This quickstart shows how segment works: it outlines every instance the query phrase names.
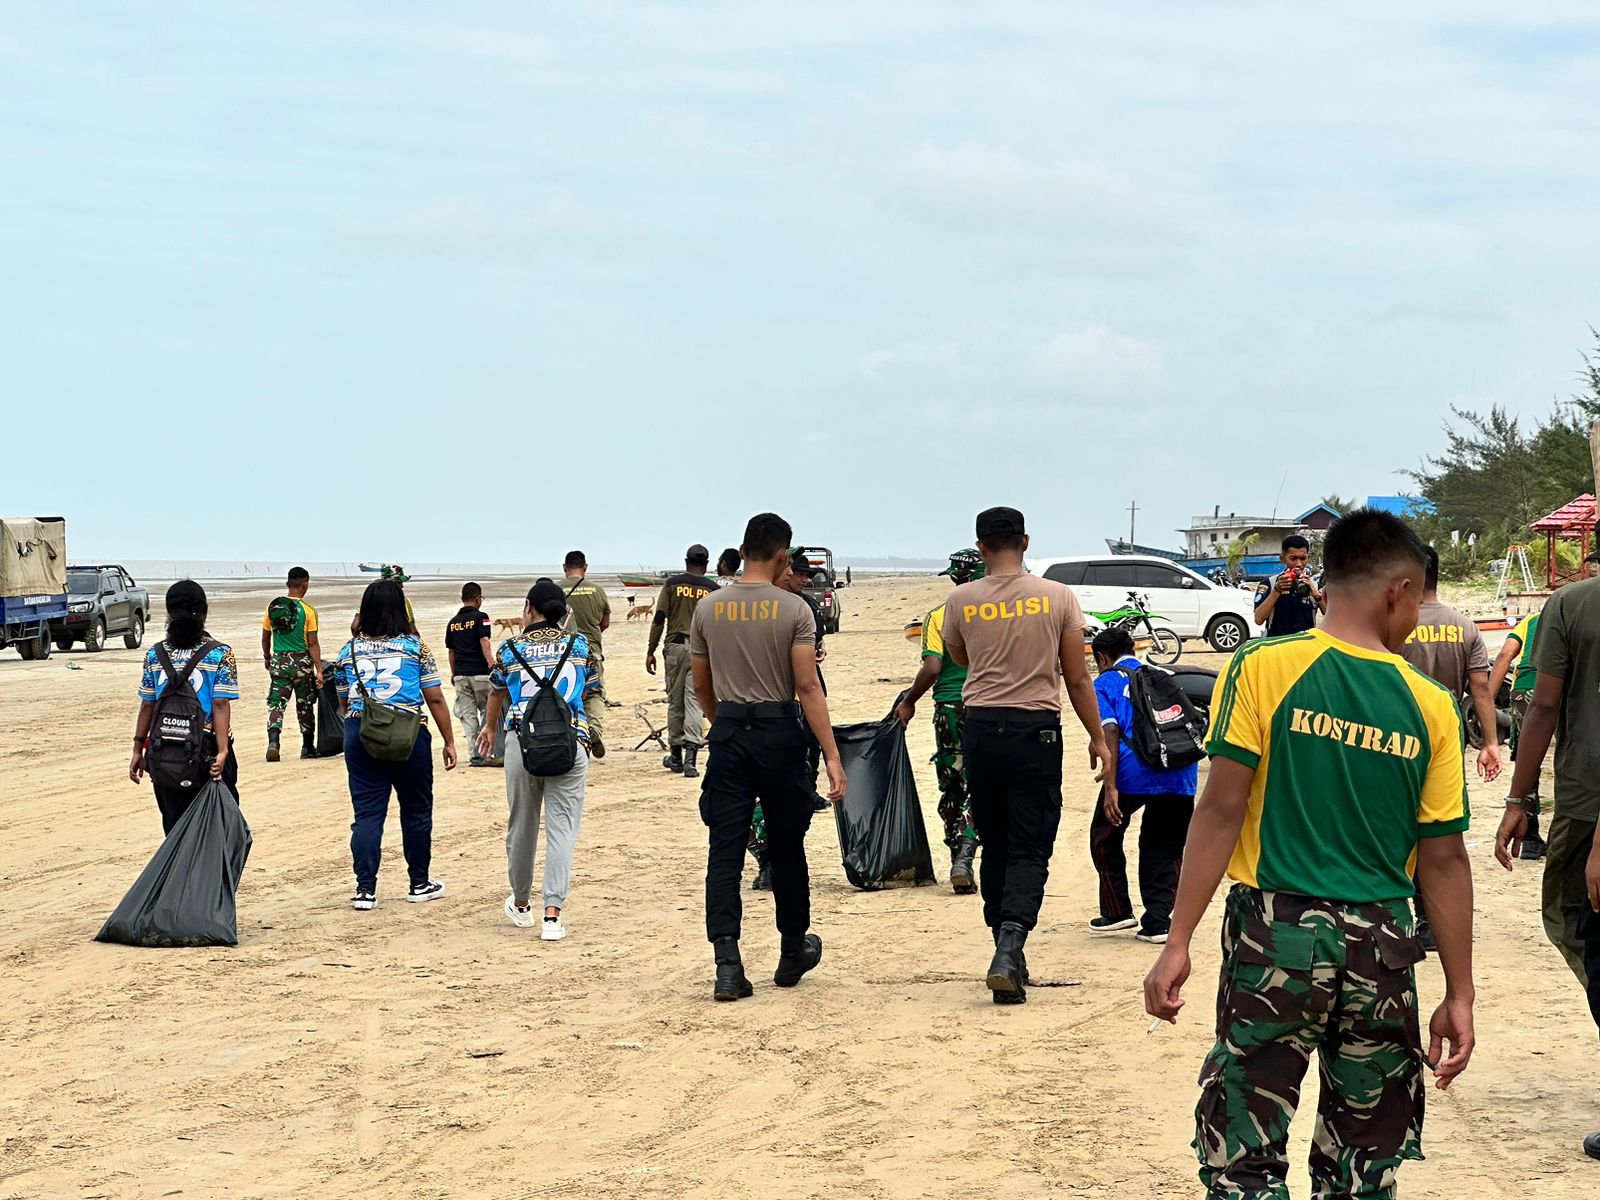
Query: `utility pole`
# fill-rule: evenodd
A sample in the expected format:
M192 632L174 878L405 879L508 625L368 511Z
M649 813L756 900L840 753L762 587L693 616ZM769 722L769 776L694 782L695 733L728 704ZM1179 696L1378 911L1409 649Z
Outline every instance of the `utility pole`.
M1131 547L1135 543L1135 525L1137 509L1137 502L1131 502L1129 506L1130 518L1130 530L1128 540Z

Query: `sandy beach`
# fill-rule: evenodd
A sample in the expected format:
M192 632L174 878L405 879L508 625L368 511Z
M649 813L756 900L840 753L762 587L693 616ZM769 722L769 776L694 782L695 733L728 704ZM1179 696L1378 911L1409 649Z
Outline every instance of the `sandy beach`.
M1220 907L1212 907L1180 1025L1147 1036L1139 986L1153 947L1087 933L1096 894L1085 843L1095 788L1072 730L1064 817L1040 929L1027 947L1036 983L1024 1008L995 1007L981 981L990 952L977 901L945 887L926 710L911 732L939 886L866 894L844 882L831 815L821 813L809 836L815 927L827 942L823 966L792 992L770 986L776 946L768 895L746 892L745 954L757 995L736 1005L715 1005L702 922L704 842L693 785L660 769L660 751L629 752L644 734L636 703L664 723L661 681L643 671L647 626L618 619L607 640L609 757L593 766L563 943L545 944L504 920L504 791L500 771L463 769L436 777L434 871L450 894L432 905L405 905L397 821L391 813L377 911L350 910L349 807L343 760L263 763L266 688L258 633L270 586L214 585L211 631L237 648L245 699L234 707L242 803L256 840L239 898L240 946L224 950L132 950L90 940L161 838L151 790L125 778L141 650L58 653L42 663L0 657L0 904L8 915L0 934L0 1197L684 1197L1195 1197L1190 1137L1199 1063L1209 1044ZM1600 1172L1578 1146L1600 1123L1592 1027L1578 986L1540 931L1538 866L1506 875L1491 858L1504 785L1474 782L1471 848L1478 891L1478 1055L1451 1094L1430 1093L1424 1161L1401 1173L1407 1197L1594 1197ZM880 578L850 587L827 667L837 723L881 718L917 667L901 629L943 593L936 579ZM408 586L426 639L437 649L458 588L419 581ZM312 585L331 651L354 609L360 582ZM528 580L485 581L487 612L516 616ZM1303 1161L1317 1086L1309 1080L1291 1154ZM1427 1011L1442 990L1436 963L1418 969Z

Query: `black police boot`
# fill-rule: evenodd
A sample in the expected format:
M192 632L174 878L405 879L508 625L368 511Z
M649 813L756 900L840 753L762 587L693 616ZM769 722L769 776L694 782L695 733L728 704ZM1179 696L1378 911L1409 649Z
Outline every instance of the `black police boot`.
M300 759L314 759L318 757L313 738L313 734L304 732L302 734L302 747L300 755Z
M679 745L671 748L669 754L662 759L662 766L669 771L676 773L682 773L684 766L683 748Z
M1539 808L1537 800L1533 799L1529 805L1529 811L1527 831L1523 839L1520 855L1521 859L1528 861L1538 861L1544 859L1547 853L1547 842L1539 833Z
M996 951L989 967L986 983L996 1004L1020 1004L1026 1001L1023 948L1028 932L1019 924L1007 921L1000 928L996 937Z
M714 941L714 952L716 967L716 978L714 988L714 999L718 1001L732 1001L753 996L753 987L744 973L737 938L723 937Z
M280 748L281 730L268 730L268 743L265 761L270 762L280 762Z
M766 861L758 861L758 870L752 883L752 891L771 891L772 885L770 866Z
M962 837L952 852L952 862L950 872L950 883L955 894L974 894L978 889L977 880L974 866L974 859L978 844L975 839Z
M1017 956L1021 970L1022 980L1024 987L1031 986L1031 979L1024 951L1019 950ZM991 929L991 939L998 944L998 931Z
M788 988L796 985L804 975L820 963L823 950L822 940L814 932L798 937L783 935L780 956L773 978L776 986Z
M698 747L691 745L683 747L681 771L685 778L697 778L700 774L697 764Z

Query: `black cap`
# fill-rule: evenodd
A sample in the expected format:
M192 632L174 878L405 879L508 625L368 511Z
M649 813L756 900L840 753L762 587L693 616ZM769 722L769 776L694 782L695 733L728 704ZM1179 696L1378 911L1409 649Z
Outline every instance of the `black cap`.
M982 539L992 537L1010 535L1020 535L1025 533L1023 513L1013 508L1001 506L987 509L977 515L975 526L977 538Z
M708 563L710 559L709 551L703 544L692 544L685 553L685 563Z

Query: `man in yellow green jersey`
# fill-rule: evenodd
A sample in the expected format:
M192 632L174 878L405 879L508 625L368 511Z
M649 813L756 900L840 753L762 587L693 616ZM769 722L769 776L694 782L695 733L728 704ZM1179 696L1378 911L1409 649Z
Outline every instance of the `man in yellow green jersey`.
M1190 941L1224 873L1234 881L1226 903L1216 1041L1202 1068L1194 1144L1209 1197L1288 1200L1286 1140L1313 1050L1320 1060L1320 1096L1309 1162L1313 1196L1392 1197L1402 1161L1421 1158L1426 1063L1445 1088L1466 1068L1473 1049L1472 876L1463 838L1468 822L1460 718L1456 697L1406 664L1397 652L1418 622L1426 547L1393 515L1362 507L1333 523L1323 544L1329 606L1322 627L1249 644L1237 653L1217 683L1208 745L1210 773L1191 825L1169 939L1144 983L1148 1013L1174 1022L1190 970ZM1429 1024L1430 1046L1422 1044L1413 966L1424 954L1412 930L1409 900L1419 887L1427 900L1444 979L1444 998Z
M979 840L972 819L964 769L962 746L964 710L961 697L969 669L950 658L942 638L946 605L942 603L924 617L920 668L911 686L897 705L894 713L905 727L914 718L917 701L932 688L934 703L935 754L932 760L940 793L938 812L944 823L944 839L951 852L950 884L956 894L973 894L978 890L974 862ZM957 585L984 577L984 561L976 549L963 549L952 554L944 574Z
M318 632L318 613L304 599L310 584L309 572L301 566L288 571L285 596L274 599L264 614L261 639L265 665L269 674L267 762L281 761L281 732L289 697L293 694L297 718L302 737L302 759L317 757L314 741L314 717L317 693L322 687L323 679Z

